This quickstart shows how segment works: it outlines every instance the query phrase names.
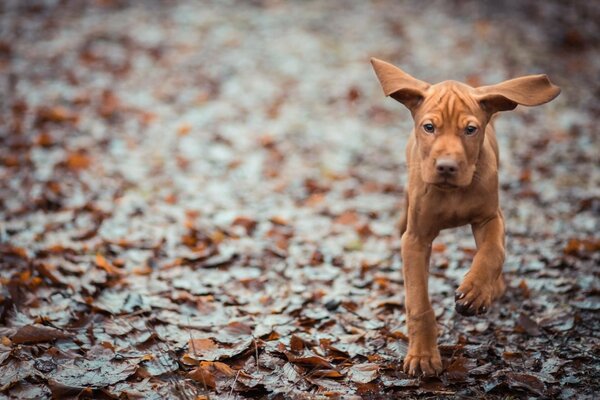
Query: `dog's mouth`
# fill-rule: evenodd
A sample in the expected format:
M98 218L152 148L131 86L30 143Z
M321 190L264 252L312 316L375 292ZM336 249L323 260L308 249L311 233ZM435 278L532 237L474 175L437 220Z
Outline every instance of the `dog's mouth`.
M446 190L450 190L458 188L460 186L451 183L446 180L445 181L439 182L433 184L434 186L440 189Z

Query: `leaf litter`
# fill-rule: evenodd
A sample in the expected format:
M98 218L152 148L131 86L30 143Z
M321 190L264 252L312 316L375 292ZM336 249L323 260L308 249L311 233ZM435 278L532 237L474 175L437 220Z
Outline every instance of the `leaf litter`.
M9 1L0 4L0 65L2 94L0 101L0 397L5 398L292 398L487 397L593 398L598 391L599 223L600 202L596 116L598 25L600 11L595 3L533 2L495 5L472 1L448 4L415 2L348 2L343 9L325 2L211 2L201 5L191 1L137 3L122 1L48 3ZM507 224L507 295L482 319L456 316L452 296L476 250L468 228L443 232L433 245L430 282L445 369L438 378L411 378L401 371L407 344L397 224L403 205L406 170L402 154L412 122L403 109L382 97L368 62L370 55L387 59L426 80L458 79L482 85L529 73L545 72L564 89L559 100L532 112L521 110L500 118L497 125L502 156L501 197Z

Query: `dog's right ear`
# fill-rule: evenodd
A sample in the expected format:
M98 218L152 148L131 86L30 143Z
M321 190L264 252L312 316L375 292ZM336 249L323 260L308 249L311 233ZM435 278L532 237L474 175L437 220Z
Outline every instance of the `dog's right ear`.
M405 105L412 113L423 100L426 92L430 85L413 77L391 64L375 58L371 58L371 63L383 89L385 95L391 97Z

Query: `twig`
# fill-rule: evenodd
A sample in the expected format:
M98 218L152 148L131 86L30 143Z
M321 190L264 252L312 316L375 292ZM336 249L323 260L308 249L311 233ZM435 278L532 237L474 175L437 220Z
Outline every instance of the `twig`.
M231 397L236 383L238 379L239 375L240 374L242 370L240 368L237 373L233 382L231 386L230 393L229 391L228 397Z
M259 354L258 351L257 342L255 337L253 337L253 341L255 346L255 352L256 364L257 370L260 374L259 358Z

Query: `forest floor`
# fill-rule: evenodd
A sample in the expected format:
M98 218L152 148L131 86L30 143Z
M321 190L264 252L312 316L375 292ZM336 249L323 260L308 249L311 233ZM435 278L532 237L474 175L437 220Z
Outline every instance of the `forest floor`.
M600 8L598 2L483 2L309 1L166 1L11 1L0 4L0 399L87 398L211 399L272 398L485 398L527 397L592 399L600 390L600 280L600 149L597 123L600 112ZM564 92L551 104L504 114L496 123L501 150L501 202L507 226L506 294L485 316L468 318L455 314L453 294L474 257L475 245L468 227L443 232L434 243L429 291L439 324L445 371L437 378L410 378L400 370L407 345L397 222L402 209L406 179L404 147L413 122L405 108L383 95L369 63L371 55L391 62L429 83L453 78L479 86L530 73L546 73Z

